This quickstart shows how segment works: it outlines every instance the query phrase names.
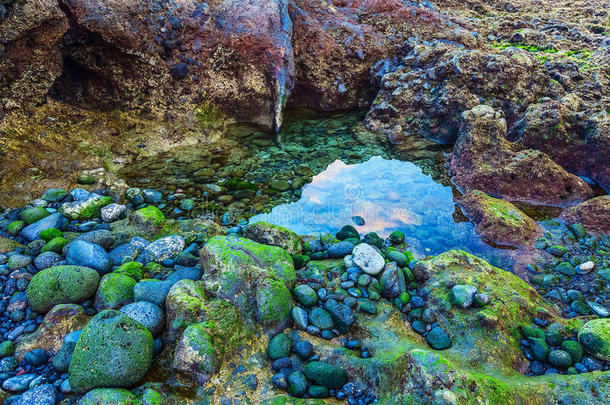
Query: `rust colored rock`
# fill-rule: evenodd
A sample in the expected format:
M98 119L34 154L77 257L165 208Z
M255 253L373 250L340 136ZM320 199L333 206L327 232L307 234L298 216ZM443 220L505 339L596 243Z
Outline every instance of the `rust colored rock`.
M490 195L506 200L558 206L568 206L577 204L593 196L593 191L583 180L565 170L545 154L536 150L517 150L506 138L506 120L489 106L480 105L462 113L463 121L458 138L449 162L449 169L453 182L464 191L480 190Z
M588 231L598 232L604 234L610 234L610 196L606 195L590 199L581 204L570 208L566 210L561 214L560 218L570 224L578 223L582 223Z
M143 2L135 0L66 0L66 6L72 18L74 29L66 39L64 49L70 64L67 70L87 72L78 83L71 79L74 75L66 74L64 82L56 89L59 96L103 106L119 105L144 110L179 110L183 107L188 115L197 107L205 106L198 113L201 119L210 119L209 115L217 111L227 114L232 120L257 124L272 130L280 125L283 106L292 89L294 66L291 39L292 28L288 13L287 0L273 0L234 1L199 3L181 0L174 2Z
M362 107L370 104L377 91L377 85L370 76L371 67L380 60L379 69L402 52L402 44L407 37L414 35L433 34L446 24L441 18L439 13L398 0L326 0L313 2L306 0L296 0L290 3L289 9L294 28L293 37L295 65L295 89L289 103L294 106L311 108L315 110L329 111Z
M69 333L84 328L90 318L85 313L81 306L74 304L59 304L52 308L45 316L42 322L36 331L30 334L21 336L15 341L16 346L15 355L20 362L26 353L34 349L42 348L53 354L57 353L63 344L64 337Z
M62 58L60 52L59 42L69 26L66 16L60 9L57 1L51 0L26 0L14 2L11 6L8 13L0 22L0 119L9 109L24 108L31 104L41 103L46 99L47 93L62 70Z
M555 161L571 172L591 179L603 187L606 191L610 191L610 134L610 116L604 111L589 111L583 107L581 98L572 93L559 100L553 100L549 98L543 98L537 103L530 105L521 120L517 122L510 136L516 139L520 147L537 149L547 154Z
M491 197L480 191L475 190L467 193L462 197L458 199L458 202L466 214L476 225L477 232L485 239L490 242L497 245L517 247L524 245L531 245L536 239L542 235L542 229L535 221L509 202Z

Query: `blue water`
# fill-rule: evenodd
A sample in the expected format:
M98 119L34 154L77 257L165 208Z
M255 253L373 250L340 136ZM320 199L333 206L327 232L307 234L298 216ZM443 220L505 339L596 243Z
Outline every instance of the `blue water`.
M410 249L418 258L438 254L454 248L468 251L501 265L505 251L490 246L484 243L476 233L473 225L456 211L452 188L438 183L411 162L374 157L365 162L349 165L340 160L335 161L303 188L301 197L298 201L274 207L271 212L254 216L249 222L265 221L286 227L302 235L317 235L328 232L335 234L344 224L352 224L362 235L368 232L375 232L383 238L396 230L404 231ZM352 219L355 215L364 218L364 224L360 226Z

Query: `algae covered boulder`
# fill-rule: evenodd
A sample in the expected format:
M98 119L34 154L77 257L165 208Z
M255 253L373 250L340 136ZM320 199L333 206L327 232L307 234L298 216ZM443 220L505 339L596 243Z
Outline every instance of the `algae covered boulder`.
M173 370L184 380L200 384L207 382L211 376L219 371L222 360L220 352L216 348L212 336L207 332L205 323L196 323L188 326L184 332L176 347L173 362Z
M50 215L50 214L44 207L36 206L37 207L32 207L24 209L21 214L22 220L28 225L32 224Z
M147 328L125 315L113 310L104 310L96 315L86 326L77 342L70 364L69 373L70 388L78 392L83 392L94 388L113 387L128 387L138 382L147 372L151 364L153 351L153 336Z
M115 273L110 273L105 275L104 275L100 281L97 292L95 296L94 305L97 310L108 309L117 309L134 301L134 288L137 283L134 279L126 275Z
M208 300L205 295L202 282L190 280L181 280L174 284L169 291L165 302L166 310L167 337L169 342L173 342L180 338L182 334L188 325L202 321L207 313L207 304Z
M491 197L480 191L476 190L467 193L458 200L466 214L477 226L477 231L482 237L495 244L509 246L516 246L524 244L532 244L536 239L542 235L542 230L536 222L521 211L511 203L503 200Z
M289 290L294 286L296 275L292 259L289 253L282 248L260 244L251 240L234 236L215 236L201 249L201 262L204 273L203 278L205 290L236 305L248 318L261 320L269 328L280 326L289 316L289 312L292 307ZM280 311L274 314L267 311Z
M136 396L126 389L118 388L97 388L88 392L82 397L78 403L80 405L97 405L101 404L110 405L136 405L141 403Z
M166 219L163 213L156 207L151 205L137 210L130 214L129 219L129 224L135 226L152 233L157 233L165 225Z
M579 329L578 334L578 339L585 350L593 356L604 361L610 361L610 318L603 318L601 319L596 319L588 322Z
M41 271L34 276L27 288L26 293L27 300L34 311L41 313L45 313L51 309L56 304L79 303L92 297L95 293L100 280L99 273L95 270L87 267L67 265L61 265L48 268Z
M245 231L244 236L257 242L268 245L281 247L291 254L300 254L302 251L302 240L296 233L283 227L265 222L256 222L248 226Z
M341 388L347 381L346 371L339 367L337 367L328 363L317 361L313 361L305 365L303 371L306 377L311 381L315 382L316 384L324 386L330 389Z

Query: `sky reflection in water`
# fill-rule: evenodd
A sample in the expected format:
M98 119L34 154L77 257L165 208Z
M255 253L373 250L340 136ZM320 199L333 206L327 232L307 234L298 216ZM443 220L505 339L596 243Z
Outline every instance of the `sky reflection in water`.
M425 174L414 163L374 157L363 163L348 165L338 160L329 165L327 169L313 178L312 182L304 187L299 201L274 207L270 213L258 215L249 219L251 223L265 221L286 227L302 235L316 235L326 232L336 233L344 224L352 224L362 234L374 231L384 238L396 229L406 233L410 250L417 256L435 255L454 248L460 248L491 260L500 252L481 241L470 222L454 222L455 207L451 187L441 185ZM354 216L361 216L366 223L358 227L350 218Z

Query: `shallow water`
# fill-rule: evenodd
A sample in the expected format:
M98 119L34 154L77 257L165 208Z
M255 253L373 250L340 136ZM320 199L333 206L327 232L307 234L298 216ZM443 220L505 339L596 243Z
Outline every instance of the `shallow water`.
M453 196L458 192L450 185L444 164L444 148L421 137L405 138L400 145L391 145L363 128L361 112L322 117L297 114L289 115L281 132L276 137L251 129L240 127L216 143L179 148L123 169L119 174L133 186L161 189L173 201L163 208L167 215L180 218L210 215L218 220L229 211L236 222L241 218L257 221L264 220L287 227L300 234L315 235L324 232L336 233L344 224L353 224L361 233L376 232L382 237L397 229L405 232L410 249L418 257L437 254L453 248L459 248L484 257L493 264L507 269L511 267L513 252L492 247L484 243L475 232L473 226L454 203ZM179 209L180 202L187 198L194 199L195 208L187 212ZM359 226L351 220L354 215L362 217L365 224Z
M334 233L345 224L352 224L360 233L377 232L379 236L386 237L393 231L400 230L406 234L410 250L417 256L435 255L453 248L462 249L489 259L502 255L503 251L485 244L476 233L473 224L464 219L459 209L453 202L453 188L438 183L430 176L423 173L421 168L410 162L373 157L364 163L347 164L340 160L333 162L302 189L301 197L298 201L274 207L270 213L257 215L251 218L250 222L266 221L283 226L303 235L316 235L327 232ZM358 225L359 219L354 217L362 217L364 225Z

